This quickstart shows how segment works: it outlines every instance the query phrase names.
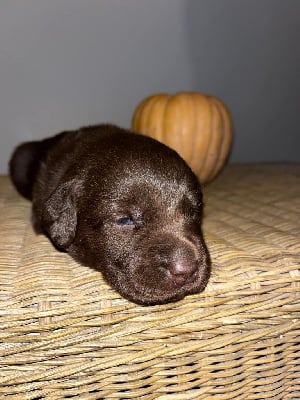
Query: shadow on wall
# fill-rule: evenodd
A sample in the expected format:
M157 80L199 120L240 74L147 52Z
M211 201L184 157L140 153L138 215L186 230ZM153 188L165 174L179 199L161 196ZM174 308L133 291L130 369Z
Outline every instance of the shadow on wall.
M200 1L186 0L186 21L187 43L193 77L193 89L218 96L229 106L233 116L236 136L230 161L300 161L300 137L299 133L300 119L299 107L300 101L300 65L299 44L300 2L296 0L242 0L227 0L223 2L216 0L204 0Z

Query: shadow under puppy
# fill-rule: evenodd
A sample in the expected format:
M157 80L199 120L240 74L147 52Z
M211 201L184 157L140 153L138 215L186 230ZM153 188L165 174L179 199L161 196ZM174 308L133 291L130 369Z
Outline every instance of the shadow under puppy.
M9 167L12 180L20 194L32 201L33 219L36 230L46 233L57 248L64 250L84 264L100 270L107 282L126 298L137 303L147 305L164 303L181 299L186 295L199 292L205 288L209 277L209 258L200 227L202 208L202 198L201 189L196 177L180 156L173 150L153 139L108 124L86 127L73 131L66 131L45 140L24 143L17 147L12 156Z

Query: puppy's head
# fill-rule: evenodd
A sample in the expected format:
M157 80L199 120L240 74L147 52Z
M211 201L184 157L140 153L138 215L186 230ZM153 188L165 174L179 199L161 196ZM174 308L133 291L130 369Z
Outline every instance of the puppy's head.
M202 196L199 183L194 175L185 163L176 153L164 146L150 141L145 144L143 139L135 138L128 148L119 145L107 152L101 159L102 167L95 163L84 178L79 191L70 186L71 197L64 200L65 210L70 207L67 218L63 219L63 225L69 224L71 228L64 227L63 243L68 243L67 250L74 256L86 264L101 270L106 280L125 297L139 304L158 304L178 300L188 294L200 292L206 286L209 275L209 264L207 250L202 237L200 225L202 205ZM71 240L66 240L66 232L68 236L71 231ZM64 196L69 192L64 190Z

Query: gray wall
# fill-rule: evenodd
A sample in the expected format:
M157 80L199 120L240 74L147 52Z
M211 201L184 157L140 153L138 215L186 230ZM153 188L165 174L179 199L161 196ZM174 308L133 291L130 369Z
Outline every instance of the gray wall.
M81 125L110 121L129 127L134 108L142 98L152 93L164 91L196 90L219 96L227 103L233 113L236 135L231 161L261 161L300 160L300 50L299 46L300 0L1 0L0 8L0 173L6 173L7 160L14 146L21 141L41 138L64 129L76 128Z

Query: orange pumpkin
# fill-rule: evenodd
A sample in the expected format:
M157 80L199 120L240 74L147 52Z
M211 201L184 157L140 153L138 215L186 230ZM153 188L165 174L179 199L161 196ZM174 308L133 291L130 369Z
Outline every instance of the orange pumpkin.
M132 121L132 129L137 132L153 137L177 151L188 164L198 177L201 183L206 183L214 179L224 165L229 153L231 147L233 131L230 113L224 103L216 97L204 95L199 93L190 93L182 92L174 95L162 94L155 94L143 100L137 107L134 113Z

